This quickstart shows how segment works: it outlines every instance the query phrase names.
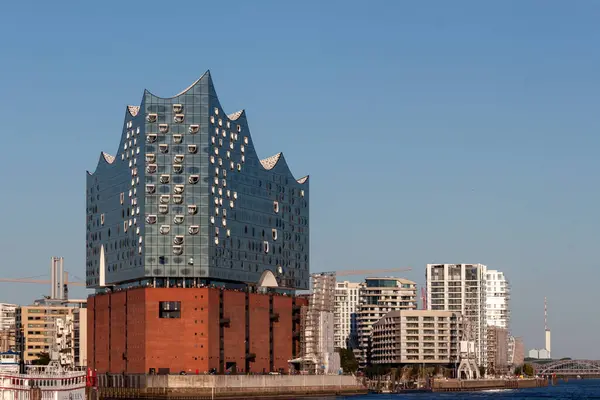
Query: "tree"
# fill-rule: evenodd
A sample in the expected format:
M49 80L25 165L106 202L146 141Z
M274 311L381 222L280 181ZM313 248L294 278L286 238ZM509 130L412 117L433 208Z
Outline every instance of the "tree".
M514 372L515 376L516 374L517 376L522 374L523 370L521 366L519 366L515 368Z
M345 349L341 348L338 349L340 356L340 364L344 372L349 372L353 373L357 371L359 365L352 350L350 349Z
M35 365L47 365L49 364L51 360L50 355L48 352L39 352L37 356L38 358L32 361L32 364Z
M528 376L533 376L534 374L534 370L532 365L530 364L524 364L523 367L523 373Z

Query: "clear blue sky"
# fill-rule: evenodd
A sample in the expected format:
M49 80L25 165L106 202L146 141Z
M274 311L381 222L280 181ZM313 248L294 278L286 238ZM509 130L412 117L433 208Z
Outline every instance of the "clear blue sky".
M161 96L173 96L210 68L223 106L231 112L245 107L260 157L283 151L296 177L311 173L312 271L412 266L406 276L423 284L426 262L479 262L505 272L512 282L513 332L524 337L527 348L543 346L543 297L548 296L554 355L600 359L597 337L600 326L597 309L599 273L600 135L600 3L592 1L516 1L494 2L467 1L367 2L338 1L82 2L8 2L2 6L0 30L0 116L3 145L0 247L3 277L47 275L50 255L63 255L70 274L85 277L85 171L94 169L101 150L115 154L126 104L139 104L144 87ZM0 284L0 301L29 302L47 289L43 286Z

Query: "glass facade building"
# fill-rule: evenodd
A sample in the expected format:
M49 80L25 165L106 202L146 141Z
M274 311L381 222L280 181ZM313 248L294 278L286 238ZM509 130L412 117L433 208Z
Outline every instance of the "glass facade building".
M265 284L290 289L309 289L309 193L308 176L296 180L292 175L281 152L267 159L259 159L255 151L244 110L227 115L219 103L210 74L206 73L182 93L170 98L161 98L145 90L140 106L127 106L119 148L115 156L102 152L95 171L87 174L86 256L86 280L88 288L100 289L107 286L191 287L203 284Z

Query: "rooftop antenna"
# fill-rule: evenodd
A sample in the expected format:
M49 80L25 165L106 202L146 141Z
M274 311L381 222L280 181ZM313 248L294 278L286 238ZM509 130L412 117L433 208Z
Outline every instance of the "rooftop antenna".
M548 331L547 318L547 299L545 296L544 301L544 321L545 331Z
M545 296L544 301L544 314L545 336L545 350L547 350L548 354L548 358L551 358L551 333L547 323L547 299Z

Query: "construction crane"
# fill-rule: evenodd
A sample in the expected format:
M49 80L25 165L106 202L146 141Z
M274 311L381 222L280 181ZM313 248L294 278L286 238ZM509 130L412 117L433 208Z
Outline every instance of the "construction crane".
M335 271L336 276L346 276L367 275L388 273L395 272L405 272L412 271L412 268L408 267L408 268L383 269L359 270L349 270ZM39 284L51 284L51 280L43 280L27 278L0 278L0 282L24 283ZM65 285L77 286L81 286L85 287L87 285L82 282L78 282L68 281L68 275L65 271Z
M409 267L405 268L386 269L364 270L344 270L331 272L336 274L336 276L344 276L365 275L380 274L384 273L395 272L405 272L410 271L413 269Z
M0 282L22 283L39 284L47 284L47 285L51 284L51 280L44 280L25 278L0 278ZM85 287L87 285L82 282L78 282L68 281L68 275L65 271L65 277L64 284L74 286L81 286Z

